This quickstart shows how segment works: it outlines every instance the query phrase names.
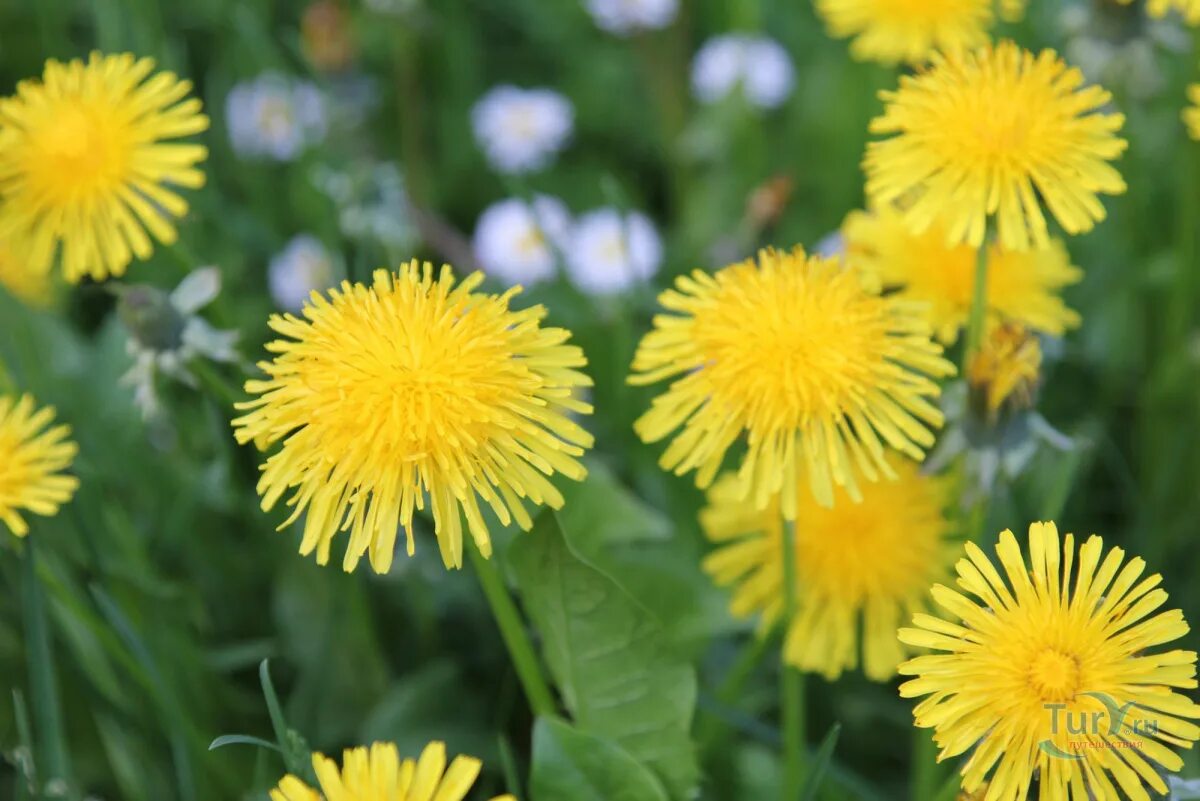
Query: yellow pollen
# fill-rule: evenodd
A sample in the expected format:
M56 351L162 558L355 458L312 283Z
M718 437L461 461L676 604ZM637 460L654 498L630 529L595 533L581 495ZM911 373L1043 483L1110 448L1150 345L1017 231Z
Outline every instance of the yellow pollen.
M1061 702L1072 700L1079 689L1080 670L1077 658L1052 648L1045 648L1035 657L1029 669L1028 680L1030 686L1044 701Z

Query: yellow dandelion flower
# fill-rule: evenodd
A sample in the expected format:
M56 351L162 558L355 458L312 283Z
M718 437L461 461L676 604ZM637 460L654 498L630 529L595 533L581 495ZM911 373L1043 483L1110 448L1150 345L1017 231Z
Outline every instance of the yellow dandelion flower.
M928 587L948 574L955 549L948 544L949 525L943 513L949 491L943 479L921 475L915 463L904 459L897 467L898 480L864 485L861 503L852 503L844 494L828 509L803 494L795 525L796 607L784 644L785 660L800 669L820 673L830 680L858 665L860 638L864 672L870 679L882 681L891 677L906 654L894 632L917 611L925 611ZM720 586L734 586L731 610L737 617L760 613L766 626L778 619L783 610L782 521L777 498L762 511L738 497L735 477L725 474L708 492L708 504L699 518L707 536L720 546L704 560L704 568Z
M344 750L341 769L333 760L318 753L313 755L312 764L321 790L313 789L297 777L288 774L270 794L271 801L405 801L464 801L481 771L481 761L467 756L458 756L447 766L446 745L440 741L427 744L418 760L401 759L395 745L390 743L375 743L370 748L362 747ZM508 794L496 797L491 801L517 801Z
M1188 25L1195 25L1200 24L1200 0L1148 0L1146 5L1149 15L1156 18L1162 18L1175 11L1182 15ZM1119 0L1125 5L1129 5L1133 0Z
M825 21L832 36L838 38L854 37L850 47L855 59L893 64L902 61L916 63L926 61L934 51L975 48L988 43L987 32L994 20L993 0L862 0L818 0L816 8Z
M68 503L78 486L78 479L60 472L70 467L78 448L69 438L70 430L66 425L51 426L56 412L52 407L36 408L32 396L24 395L18 399L10 396L0 398L0 519L12 533L19 537L25 536L30 528L20 513L25 512L52 517L64 503Z
M1187 127L1189 135L1193 140L1200 140L1200 84L1191 84L1187 90L1187 95L1188 99L1192 105L1185 108L1181 115Z
M988 801L1024 800L1036 770L1041 801L1149 799L1144 784L1163 794L1168 790L1155 765L1176 772L1183 762L1169 746L1189 747L1200 735L1200 727L1183 719L1200 717L1200 707L1172 688L1195 689L1195 652L1179 650L1153 653L1151 649L1185 636L1189 629L1180 610L1155 613L1168 599L1157 574L1140 580L1146 564L1136 557L1122 567L1125 553L1117 547L1104 554L1102 538L1093 535L1077 550L1071 533L1061 540L1054 523L1036 523L1029 528L1029 564L1011 531L1003 531L996 548L1004 573L973 543L957 565L959 591L935 584L931 595L950 618L920 614L898 635L907 645L944 652L916 657L900 667L901 674L915 676L900 687L902 697L929 696L915 708L916 726L934 729L941 760L971 751L962 772L962 788L974 793L989 779Z
M989 418L995 418L1001 408L1026 409L1032 405L1033 396L1039 382L1042 354L1038 339L1021 326L1012 324L1001 324L993 327L986 337L981 348L973 357L967 368L967 380L972 392L980 398Z
M663 468L679 474L695 469L697 485L706 488L716 476L728 449L746 433L746 453L737 474L740 497L752 497L760 509L777 493L788 519L796 519L798 477L803 469L814 496L825 506L833 503L833 485L844 486L852 498L860 498L857 475L872 481L895 474L884 458L885 444L919 461L934 439L931 429L943 425L942 413L929 401L941 392L933 379L953 373L916 307L900 299L880 297L837 260L808 257L799 247L791 252L763 251L758 258L729 266L711 275L698 270L677 280L675 288L660 294L660 304L673 314L658 315L636 351L630 384L648 384L680 375L635 424L639 436L648 443L661 440L682 427L659 461Z
M175 189L201 187L205 175L195 166L207 156L204 146L164 141L195 134L209 127L198 99L186 97L192 85L169 72L155 73L153 59L93 53L87 63L47 61L42 79L20 82L16 96L0 101L0 235L20 241L20 250L35 273L48 271L60 246L64 274L70 282L123 274L132 258L146 259L152 251L151 236L169 245L177 238L170 218L184 215L188 206Z
M1127 185L1109 162L1124 152L1127 143L1115 134L1123 125L1124 115L1099 112L1112 98L1098 86L1083 87L1084 76L1048 50L1036 56L1007 41L974 52L935 56L930 67L914 76L903 76L899 90L882 92L886 112L871 122L871 133L892 136L869 144L864 162L867 194L876 206L905 200L904 219L915 232L923 232L940 220L945 226L947 244L982 246L990 218L994 218L999 244L1010 250L1047 247L1051 243L1042 202L1068 234L1087 232L1106 214L1097 194L1121 194Z
M52 288L50 276L43 272L33 270L24 259L19 258L7 242L0 241L0 285L13 296L31 306L42 307L49 304L52 296Z
M473 292L484 278L477 272L456 285L448 265L436 276L432 265L411 261L394 274L376 270L372 286L344 282L326 298L315 292L299 318L290 314L272 316L268 325L282 337L266 346L275 358L259 365L269 378L245 382L246 391L258 397L238 406L248 413L233 422L239 443L253 441L261 448L282 440L282 447L266 461L258 487L266 511L289 489L294 510L282 528L307 512L300 552L327 564L332 539L340 529L351 532L342 566L350 572L369 548L372 568L385 573L391 565L398 524L408 533L408 554L414 553L413 511L424 509L428 494L441 553L447 566L462 567L462 513L482 554L490 556L490 538L478 500L483 499L504 525L514 520L526 530L533 524L523 501L559 508L564 498L547 478L557 472L579 481L586 473L578 458L593 438L568 416L569 412L590 413L591 406L573 397L574 389L592 384L578 369L587 363L580 348L567 343L569 331L539 325L547 312L540 305L515 312L508 307L519 287L496 296Z
M947 245L944 227L936 223L921 234L911 232L897 208L888 205L870 213L853 212L843 227L849 263L881 282L886 289L897 290L902 297L922 304L937 338L945 344L953 344L967 322L973 304L976 268L976 251L968 245ZM993 244L989 249L986 294L990 318L1015 320L1043 333L1058 336L1079 325L1080 315L1066 306L1058 293L1064 287L1080 281L1083 272L1071 264L1065 245L1055 238L1047 247L1015 252Z

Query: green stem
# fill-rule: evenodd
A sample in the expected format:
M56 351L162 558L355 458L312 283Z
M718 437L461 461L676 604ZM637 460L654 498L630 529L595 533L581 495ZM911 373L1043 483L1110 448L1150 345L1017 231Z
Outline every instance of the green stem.
M69 759L63 734L64 730L43 584L38 576L35 535L25 538L23 560L23 607L31 699L35 729L36 754L35 761L40 787L44 788L52 783L69 783Z
M938 783L940 773L936 759L937 748L928 730L913 727L912 732L913 741L911 795L912 801L927 801L934 797Z
M537 716L553 716L557 714L557 707L549 686L543 674L539 660L525 630L525 626L515 605L494 562L484 557L472 543L466 548L484 593L487 599L532 710Z
M198 358L191 361L188 365L188 369L200 384L202 388L223 406L230 407L246 398L244 393L233 383L229 380L207 360L203 358Z
M783 786L783 801L794 801L799 798L802 786L805 766L805 735L804 731L805 703L803 675L788 664L786 656L787 634L794 616L796 605L796 563L794 523L785 519L783 523L782 550L784 585L784 646L781 652L781 668L783 719L783 745L785 754L785 770Z
M965 345L963 350L962 375L965 377L972 358L982 345L987 306L987 287L989 244L986 235L983 245L978 249L974 276L973 297L967 328Z
M741 697L744 686L753 675L767 650L776 640L777 626L768 632L763 632L751 638L743 648L714 694L714 698L722 707L731 705ZM723 719L719 714L708 713L701 720L697 728L696 740L702 749L708 747L719 733Z

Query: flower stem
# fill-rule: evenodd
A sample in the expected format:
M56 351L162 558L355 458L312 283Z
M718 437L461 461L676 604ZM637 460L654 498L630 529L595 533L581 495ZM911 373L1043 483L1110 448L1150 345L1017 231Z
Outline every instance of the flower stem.
M31 701L35 726L36 749L35 766L40 787L69 781L69 759L63 734L64 730L44 590L37 572L36 535L25 537L23 559L23 610Z
M971 360L982 344L987 305L987 284L989 253L989 244L986 237L983 244L978 250L975 269L972 304L968 321L965 345L963 351L961 374L965 377Z
M514 603L494 562L482 556L472 542L466 549L504 641L532 710L537 716L552 716L557 714L557 707L552 693L542 671L539 659L526 632L524 624Z
M222 406L229 407L245 399L244 393L231 381L204 358L197 358L188 363L188 369L207 393Z
M935 796L940 773L936 759L937 755L937 747L930 734L929 730L912 727L913 741L911 795L912 801L927 801Z
M783 743L785 759L785 770L783 786L783 801L794 801L799 798L802 785L805 765L805 735L804 731L805 701L803 677L800 672L788 664L786 657L787 634L794 616L796 604L796 564L794 523L785 519L782 524L784 593L784 646L781 652L781 700L783 716Z

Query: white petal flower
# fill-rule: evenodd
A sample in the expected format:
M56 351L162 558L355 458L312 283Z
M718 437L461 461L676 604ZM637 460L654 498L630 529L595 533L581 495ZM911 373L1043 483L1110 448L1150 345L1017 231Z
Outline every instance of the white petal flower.
M328 118L325 100L319 89L310 83L295 80L276 73L267 73L255 79L237 84L226 97L226 116L232 148L242 158L269 158L278 161L291 161L312 145L322 140L326 133Z
M319 239L307 234L300 234L289 241L285 248L271 259L268 268L268 280L271 295L278 307L286 311L299 312L313 291L323 291L335 283L335 260Z
M740 87L748 101L755 106L766 109L778 107L786 100L794 87L795 75L792 61L782 46L772 39L735 34L726 34L709 39L697 53L693 61L692 74L693 91L698 99L707 103L718 102Z
M548 165L552 159L565 145L573 129L574 112L571 103L560 94L548 89L525 89L503 84L491 90L477 102L472 110L472 124L475 137L494 169L503 173L522 173L540 169Z
M557 198L539 195L530 203L518 198L507 199L493 204L484 211L476 225L473 242L476 257L485 271L509 285L519 284L528 285L553 277L559 254L565 251L571 220L566 206Z
M678 0L586 0L586 8L593 18L598 27L610 33L625 36L644 30L653 30L665 28L675 19L678 11Z
M580 217L572 229L567 265L571 281L587 294L606 295L618 293L636 283L646 281L658 271L663 255L661 239L652 222L644 215L638 212L622 213L612 207L590 212Z

